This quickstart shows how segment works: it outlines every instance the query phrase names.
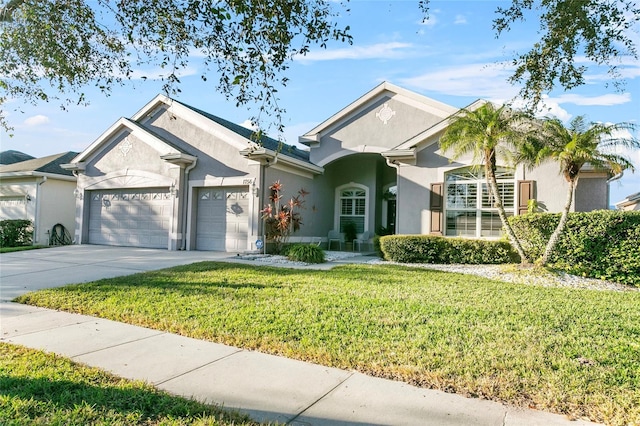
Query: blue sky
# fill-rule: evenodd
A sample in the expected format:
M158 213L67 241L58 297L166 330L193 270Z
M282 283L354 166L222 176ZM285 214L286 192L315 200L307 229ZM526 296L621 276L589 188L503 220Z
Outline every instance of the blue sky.
M332 43L324 50L315 46L309 55L295 59L288 73L289 84L280 90L280 105L286 109L284 139L295 144L298 136L306 132L385 80L456 107L463 107L480 98L501 102L511 100L520 90L506 82L510 72L509 62L516 52L524 52L537 38L538 22L534 19L517 25L497 40L491 24L496 6L509 6L510 1L432 1L430 19L424 23L416 1L352 1L348 5L349 11L341 9L340 23L351 27L353 45ZM0 150L15 149L37 157L68 151L82 151L121 116L129 117L161 91L162 82L152 79L133 81L124 87L116 87L108 98L90 87L86 92L91 102L89 107L71 107L67 112L61 111L58 104L22 105L16 99L5 105L15 135L11 138L4 132L0 133ZM586 85L569 92L558 90L546 97L546 105L550 113L565 121L584 114L590 122L640 122L640 62L629 59L620 63L625 85L622 90L615 90L605 69L590 67ZM234 122L243 123L258 112L237 106L215 90L216 75L209 75L208 84L200 79L198 58L194 58L182 77L181 93L176 99ZM640 151L629 153L638 170L633 174L626 172L622 180L611 184L611 203L640 190ZM640 47L640 28L631 34ZM159 70L147 69L139 73L154 76ZM12 111L21 106L22 112Z

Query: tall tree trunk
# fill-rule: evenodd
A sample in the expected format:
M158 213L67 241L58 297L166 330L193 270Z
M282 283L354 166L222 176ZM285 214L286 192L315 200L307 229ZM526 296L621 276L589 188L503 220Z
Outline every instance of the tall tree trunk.
M503 206L502 199L500 195L495 174L495 165L493 168L487 164L486 169L487 180L491 196L492 194L495 200L495 205L498 210L498 213L506 233L512 245L518 253L521 259L521 262L524 266L530 262L519 240L515 234L507 219L506 213Z
M568 215L573 201L573 197L575 189L576 188L578 179L577 178L569 181L569 185L566 202L559 222L556 228L552 234L548 242L543 255L539 262L540 265L545 266L559 239L565 228L568 219Z

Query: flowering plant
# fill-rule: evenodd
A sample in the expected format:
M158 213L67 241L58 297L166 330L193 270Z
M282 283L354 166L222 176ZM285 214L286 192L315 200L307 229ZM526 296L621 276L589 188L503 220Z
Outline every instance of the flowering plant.
M265 230L266 240L274 243L274 253L280 253L283 247L292 233L298 231L302 223L302 218L298 210L304 209L304 197L310 193L301 188L296 196L292 197L287 203L283 204L281 202L283 198L282 191L283 186L279 181L275 181L269 188L271 192L269 198L269 203L261 211L263 219L265 223Z

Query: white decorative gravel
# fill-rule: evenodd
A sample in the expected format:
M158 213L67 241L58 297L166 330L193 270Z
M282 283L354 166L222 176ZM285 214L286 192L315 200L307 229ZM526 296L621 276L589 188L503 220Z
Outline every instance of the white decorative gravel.
M597 290L622 291L639 291L639 288L608 281L576 276L563 272L555 272L543 271L539 268L532 269L522 268L517 265L479 265L457 264L405 264L390 262L377 258L373 258L363 263L370 264L392 264L450 272L470 274L507 282L548 287L564 287ZM250 254L239 257L244 260L248 260L281 266L308 266L312 264L290 261L285 256L262 254ZM336 251L325 251L326 262L345 260L349 258L361 256L361 253Z
M598 290L631 291L639 291L640 289L622 284L603 280L576 276L561 271L553 272L540 270L540 268L532 269L523 268L518 265L479 265L457 264L401 264L401 265L449 272L453 272L471 274L502 281L530 285L537 285L547 287L565 287ZM389 262L379 259L367 263L376 264L399 264L401 263Z

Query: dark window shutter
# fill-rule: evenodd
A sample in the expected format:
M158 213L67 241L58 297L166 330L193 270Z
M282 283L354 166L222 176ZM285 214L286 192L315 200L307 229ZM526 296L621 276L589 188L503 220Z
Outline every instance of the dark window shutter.
M444 183L431 183L430 200L431 221L430 228L430 234L443 235L443 195Z
M518 181L518 215L522 215L528 213L528 203L530 199L534 199L534 181Z

